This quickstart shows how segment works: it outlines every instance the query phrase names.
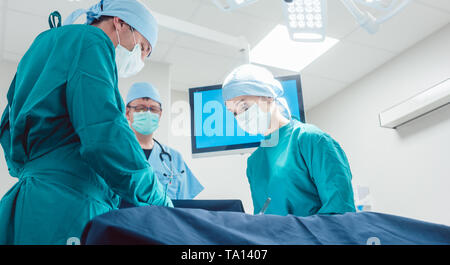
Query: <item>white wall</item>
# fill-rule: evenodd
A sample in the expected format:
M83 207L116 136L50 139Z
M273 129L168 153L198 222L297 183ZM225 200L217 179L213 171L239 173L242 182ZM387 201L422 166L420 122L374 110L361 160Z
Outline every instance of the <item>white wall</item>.
M7 104L7 100L6 98L7 92L16 72L17 63L12 63L4 61L0 61L0 109L1 115ZM2 148L0 146L0 199L17 181L17 179L13 178L9 175L7 166L4 157L4 153Z
M338 94L314 108L307 113L308 122L315 124L333 136L341 143L349 158L355 182L369 186L375 202L375 211L387 213L450 225L450 104L395 130L379 128L378 113L450 77L450 24L442 29Z

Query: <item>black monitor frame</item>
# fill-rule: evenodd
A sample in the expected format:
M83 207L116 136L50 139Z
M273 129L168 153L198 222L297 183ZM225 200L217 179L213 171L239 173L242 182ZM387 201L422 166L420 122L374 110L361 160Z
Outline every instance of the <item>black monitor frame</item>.
M229 151L243 149L247 149L252 148L259 147L260 142L222 146L211 147L205 148L196 148L196 142L194 118L194 99L193 95L197 92L202 92L212 90L222 89L222 85L213 85L211 86L192 88L189 89L189 102L190 106L191 128L191 137L192 155L214 152ZM280 82L290 80L296 80L298 100L300 117L298 117L302 122L306 122L303 100L302 88L300 75L292 75L288 76L279 77L275 78Z

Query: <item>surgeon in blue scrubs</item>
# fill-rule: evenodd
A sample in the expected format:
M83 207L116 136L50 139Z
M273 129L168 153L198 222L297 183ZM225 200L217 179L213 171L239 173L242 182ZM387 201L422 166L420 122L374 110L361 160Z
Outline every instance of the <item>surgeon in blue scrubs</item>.
M126 104L127 108L126 115L130 125L136 136L155 174L164 188L165 193L172 199L192 199L198 195L204 188L193 174L184 161L180 153L173 149L161 143L154 138L154 135L159 126L159 122L162 114L163 105L159 93L155 87L149 83L143 82L139 83L135 83L130 89L127 95Z
M267 214L306 216L318 214L340 214L348 212L355 212L353 193L351 182L352 176L349 164L346 156L340 145L328 134L313 125L304 123L292 118L286 101L283 97L283 88L280 84L267 69L253 65L247 64L234 69L224 81L222 93L227 109L233 113L240 127L251 134L259 134L265 136L260 146L247 160L247 176L250 186L255 214L263 210ZM266 201L270 202L267 207Z

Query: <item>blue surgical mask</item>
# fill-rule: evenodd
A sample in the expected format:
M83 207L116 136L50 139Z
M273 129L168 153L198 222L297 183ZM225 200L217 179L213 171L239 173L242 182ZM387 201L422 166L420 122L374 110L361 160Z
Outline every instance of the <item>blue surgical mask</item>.
M159 115L148 111L146 112L134 112L133 115L133 120L132 127L139 133L143 135L149 135L153 133L159 126Z

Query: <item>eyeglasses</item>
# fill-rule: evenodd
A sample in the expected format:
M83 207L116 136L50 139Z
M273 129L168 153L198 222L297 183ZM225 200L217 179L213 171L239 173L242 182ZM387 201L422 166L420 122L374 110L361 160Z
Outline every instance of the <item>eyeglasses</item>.
M134 109L135 112L144 112L149 111L156 114L161 114L162 110L161 108L155 107L148 107L143 105L140 105L136 106L127 106L130 108Z

